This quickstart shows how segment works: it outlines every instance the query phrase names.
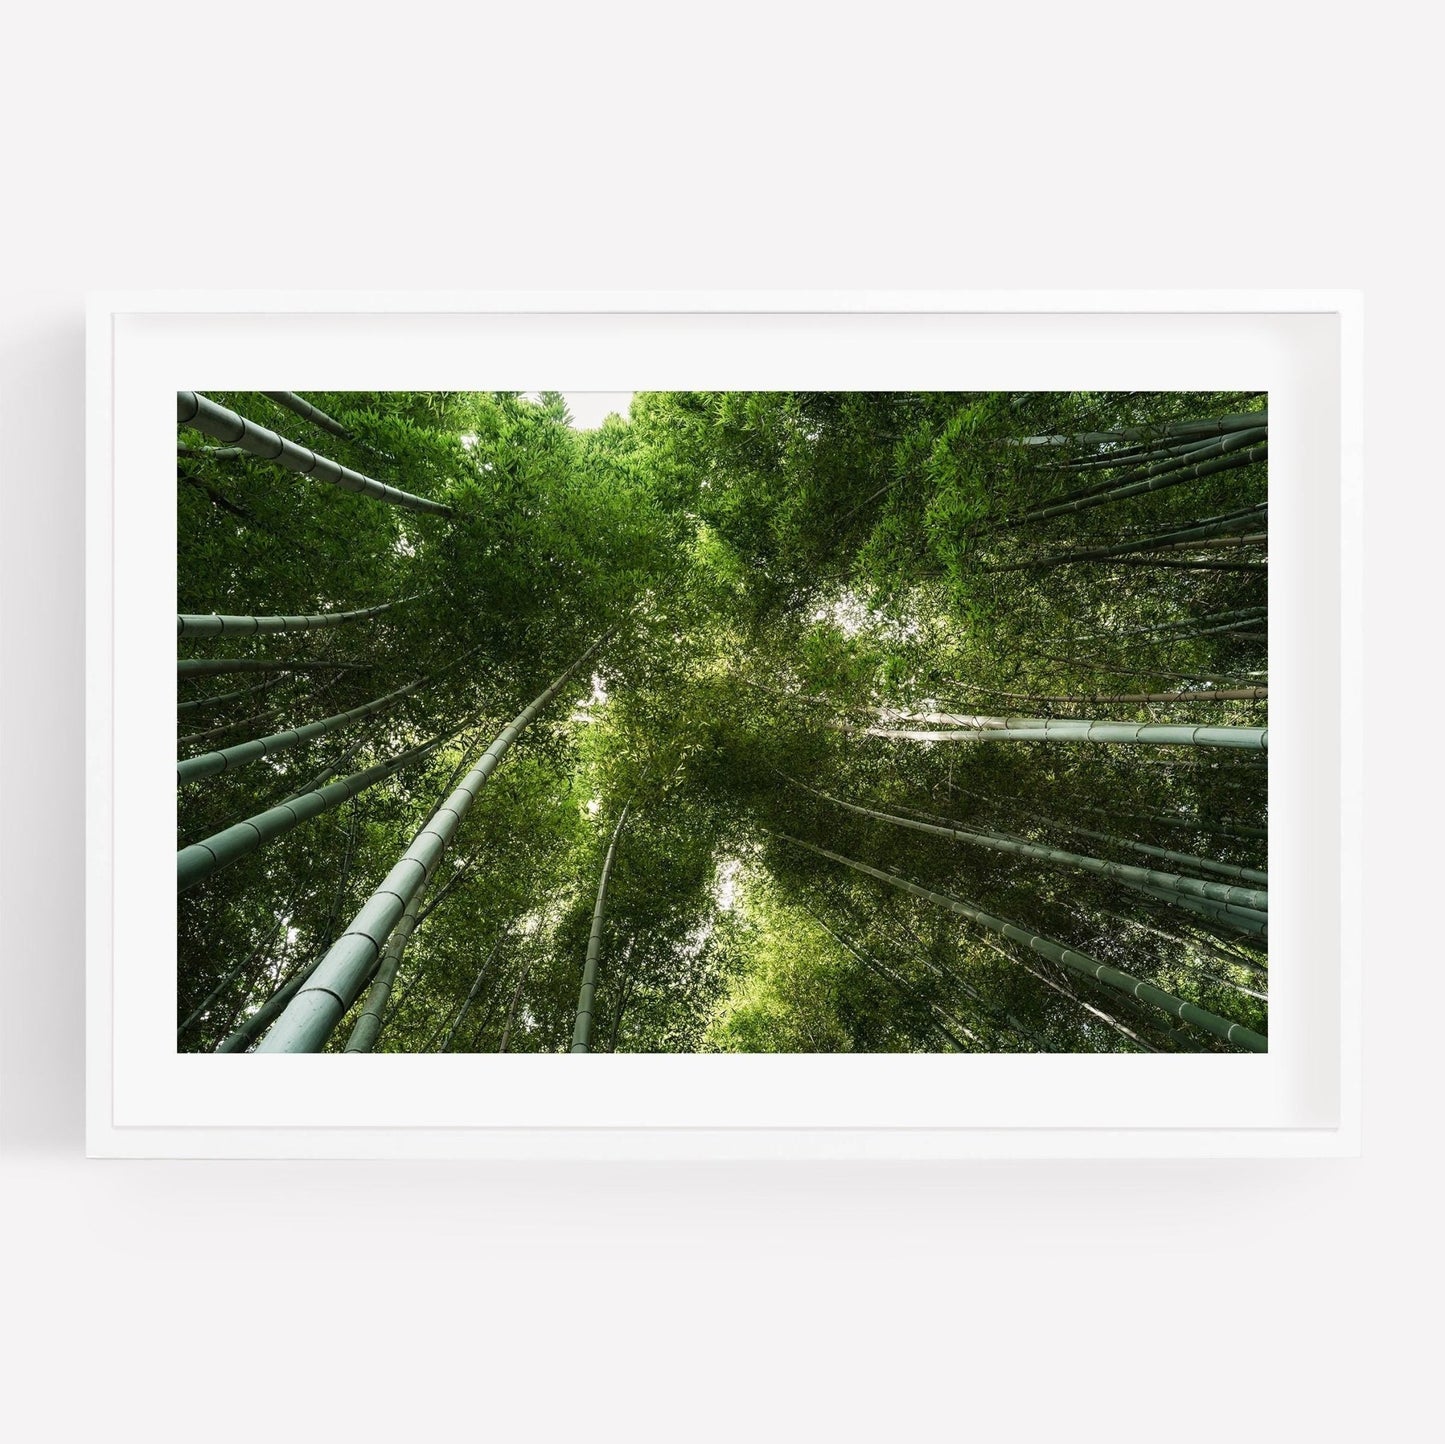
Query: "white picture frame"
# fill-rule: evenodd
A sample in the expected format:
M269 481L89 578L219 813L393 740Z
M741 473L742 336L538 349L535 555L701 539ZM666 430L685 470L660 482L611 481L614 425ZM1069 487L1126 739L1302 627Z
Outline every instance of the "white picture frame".
M621 1158L819 1158L1341 1156L1360 1150L1362 701L1361 526L1363 503L1361 299L1355 292L948 293L150 294L93 296L87 334L87 1149L91 1156ZM844 1057L512 1056L215 1057L174 1052L174 961L151 914L168 892L173 763L165 730L148 727L173 701L174 544L172 390L184 388L625 390L674 388L1259 389L1271 393L1271 1050L1256 1056L869 1055Z

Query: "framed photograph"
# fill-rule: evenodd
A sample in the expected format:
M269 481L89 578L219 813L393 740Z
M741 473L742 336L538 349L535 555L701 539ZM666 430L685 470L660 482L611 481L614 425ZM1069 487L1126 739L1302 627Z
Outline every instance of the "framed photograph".
M1344 1155L1359 1150L1361 316L1356 294L218 295L95 297L88 330L88 1149L99 1156L831 1157Z

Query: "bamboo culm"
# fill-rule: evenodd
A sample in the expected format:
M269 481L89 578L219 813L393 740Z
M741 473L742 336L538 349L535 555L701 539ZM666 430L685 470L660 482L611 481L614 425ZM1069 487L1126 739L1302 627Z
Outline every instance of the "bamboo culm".
M1161 428L1133 427L1105 432L1089 432L1070 435L1038 436L1010 439L1009 444L1028 445L1110 444L1123 441L1151 443L1166 439L1197 439L1255 427L1268 427L1268 412L1262 411L1225 416L1214 420L1184 420L1165 423Z
M456 733L449 734L333 783L280 804L187 847L177 853L178 891L183 891L304 822L332 808L430 754Z
M1066 705L1144 703L1262 701L1268 698L1268 687L1228 689L1205 688L1188 691L1122 694L1084 694L1053 696L1042 696L1001 692L997 689L978 688L996 696L1027 701L1036 705Z
M1015 518L1008 525L1023 525L1079 512L1202 479L1226 471L1251 465L1268 457L1263 430L1238 433L1210 444L1207 450L1222 453L1209 460L1196 460L1191 456L1159 462L1129 476L1070 494L1045 507Z
M177 739L177 747L187 747L264 722L270 721L281 714L286 708L278 705L260 713L221 724L202 731L182 736Z
M1046 826L1173 863L1183 868L1212 873L1267 887L1267 873L1261 870L1171 850L1098 831L1063 823L1041 815L1024 813Z
M382 953L361 1012L343 1050L347 1053L371 1052L380 1033L402 955L417 925L426 886L434 874L434 869L423 885L410 900Z
M1101 909L1102 916L1200 953L1227 966L1247 970L1261 978L1268 979L1268 963L1224 948L1209 938L1172 932L1117 912Z
M1142 1038L1126 1025L1104 1010L1071 992L1026 961L1017 957L992 938L984 937L977 941L1005 959L1010 965L1020 967L1053 991L1102 1021L1113 1030L1130 1040L1143 1051L1157 1054L1160 1050Z
M374 616L415 598L409 597L358 610L302 615L255 616L231 616L215 614L194 614L178 615L178 636L222 636L323 629Z
M605 914L606 891L615 860L618 845L630 808L630 802L624 806L615 827L603 863L593 914L570 1053L589 1053L596 984Z
M268 677L255 685L208 697L178 702L177 712L186 712L206 709L266 691L275 684L276 678Z
M426 685L429 679L423 679L344 712L301 726L179 761L177 765L178 785L239 768L267 756L353 724L377 713Z
M946 908L987 929L1016 942L1052 962L1160 1008L1229 1043L1257 1052L1267 1052L1267 1038L1242 1025L1225 1019L1095 959L950 896L930 890L897 875L864 864L786 834L774 834L786 841Z
M938 825L854 804L789 779L809 793L855 814L907 828L1081 872L1088 872L1131 885L1147 885L1160 891L1200 898L1224 905L1238 905L1261 912L1268 911L1268 894L1266 890L1204 880L1083 855L985 830Z
M575 670L611 636L611 632L593 644L533 701L499 735L479 761L416 836L409 848L323 959L317 973L299 993L259 1045L258 1052L318 1052L356 998L390 934L435 861L451 841L473 801L519 735L562 688Z
M355 443L356 439L351 432L334 419L294 392L286 391L265 391L260 394L337 438Z
M445 884L431 906L423 909L422 905L442 859L439 853L417 892L410 900L379 959L361 1011L343 1051L349 1053L371 1051L380 1033L388 1004L403 954L413 934L441 897L456 880L456 874ZM448 783L449 790L458 774L454 772Z
M253 1014L232 1031L216 1048L217 1053L245 1052L259 1035L284 1009L291 999L319 965L319 958L296 970L290 979Z
M1059 470L1081 472L1108 470L1123 472L1145 465L1172 460L1199 459L1200 453L1208 453L1210 448L1217 447L1220 437L1216 436L1123 447L1110 452L1098 453L1082 460L1068 461L1061 464ZM1249 431L1267 435L1267 428L1253 426ZM1116 484L1116 478L1101 484L1106 485ZM1225 436L1242 434L1233 431Z
M334 671L369 670L369 664L362 664L320 661L286 661L275 659L224 659L182 658L177 661L178 678L249 672L293 672L330 670Z
M967 1039L982 1049L986 1045L957 1015L926 996L895 971L866 954L833 928L805 901L799 899L798 904L829 937L860 962L899 989L923 1004L959 1029ZM923 960L936 977L956 983L973 1001L991 1012L995 1026L1000 1022L999 1014L989 1008L981 994L964 980L948 976L925 956ZM961 1050L962 1042L950 1029L935 1022L933 1026L945 1037ZM1009 1019L1010 1030L1018 1028L1017 1020Z
M1146 554L1113 558L1110 564L1115 567L1152 567L1197 572L1231 572L1264 573L1268 571L1268 561L1227 561L1205 558L1173 558Z
M914 730L871 726L860 728L837 724L841 730L890 739L923 742L1035 741L1095 742L1113 744L1180 745L1221 747L1267 751L1267 728L1112 722L1077 719L1001 719L1005 725L994 727L961 727L944 730ZM1028 725L1006 725L1014 721Z
M1074 645L1139 637L1150 637L1189 630L1218 623L1252 621L1267 615L1267 605L1253 605L1178 619L1145 627L1070 636L1057 636L1044 639L1044 645Z
M1241 545L1258 543L1267 539L1267 534L1248 531L1249 521L1262 519L1267 509L1266 502L1231 516L1105 547L1049 554L1016 562L989 564L980 569L986 572L1004 572L1034 568L1044 568L1110 559L1145 552L1190 547L1207 540L1214 545Z
M178 394L177 421L225 443L238 445L251 455L276 462L286 469L408 510L447 516L453 515L452 507L393 488L284 438L197 393L182 390Z
M505 1054L508 1050L519 1004L525 984L531 972L534 960L528 960L521 969L511 997L497 1051ZM616 1034L614 1028L614 1043Z
M437 1049L438 1053L446 1053L461 1025L469 1013L486 975L500 947L502 939L499 937L487 959L478 973L456 1016L451 1023Z
M177 1028L178 1039L205 1016L230 983L244 971L263 959L272 947L286 920L285 914L277 914L272 930L258 947L227 971L212 989Z
M1123 885L1141 895L1174 907L1182 908L1214 923L1223 925L1252 937L1267 938L1268 932L1267 912L1239 904L1227 904L1193 895L1177 893L1142 882L1128 882Z

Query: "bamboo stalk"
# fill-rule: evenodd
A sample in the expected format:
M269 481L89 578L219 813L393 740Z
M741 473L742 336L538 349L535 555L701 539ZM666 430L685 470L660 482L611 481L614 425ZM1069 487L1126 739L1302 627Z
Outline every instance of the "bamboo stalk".
M499 951L504 935L499 935L490 954L484 962L458 1012L448 1028L437 1049L437 1053L446 1053L472 1006L487 972Z
M1181 632L1202 626L1226 623L1238 625L1267 615L1267 605L1256 604L1188 617L1179 618L1150 626L1070 636L1062 635L1042 639L1044 645L1068 645L1133 638L1152 637Z
M954 683L959 686L987 692L991 695L1043 705L1064 705L1189 702L1262 701L1268 699L1268 687L1225 689L1199 689L1188 691L1123 694L1083 694L1056 696L1044 696L1010 693L969 683Z
M193 446L178 442L177 451L180 456L195 457L217 460L238 460L246 458L249 454L240 446Z
M1141 894L1171 906L1180 907L1216 923L1222 923L1235 930L1252 937L1268 938L1268 920L1265 912L1240 905L1222 904L1196 896L1175 893L1143 883L1125 883L1124 885Z
M605 912L606 891L612 870L619 841L630 807L630 802L623 808L613 832L605 857L598 888L587 949L570 1053L586 1053L590 1051L590 1038L593 1020L593 1010Z
M1084 459L1062 462L1058 469L1070 472L1096 472L1104 470L1120 471L1130 467L1171 458L1187 458L1217 444L1217 438L1202 438L1122 447L1110 452L1100 452ZM1267 436L1267 427L1250 428Z
M231 616L215 614L178 615L178 636L215 636L237 634L249 635L297 630L316 630L374 616L415 598L409 597L359 610L303 615L271 616Z
M983 1041L955 1015L924 995L894 971L862 952L833 929L804 901L798 904L833 941L866 967L949 1022L955 1025L966 1038L981 1048L985 1047ZM934 1022L933 1027L962 1051L964 1042L943 1024Z
M434 874L434 867L421 888L409 901L383 952L363 1006L343 1051L347 1053L371 1052L380 1033L386 1009L403 953L417 925L425 888Z
M973 922L1022 945L1050 961L1161 1008L1215 1036L1255 1052L1267 1052L1267 1039L1254 1031L1190 1003L1093 958L952 897L932 891L895 874L880 870L781 832L779 838L955 912Z
M354 443L357 439L344 426L294 392L286 391L263 391L262 395L336 437Z
M1181 745L1222 747L1266 751L1268 728L1125 723L1074 719L1028 719L1031 725L988 728L963 727L946 730L901 729L872 726L860 728L840 723L833 725L842 730L862 735L921 742L1043 741L1097 742L1111 744Z
M304 822L331 809L432 752L457 733L453 732L322 788L277 805L177 852L178 891L183 891Z
M178 391L177 423L189 425L222 442L238 445L250 454L275 462L289 470L408 510L447 516L453 515L453 508L386 485L286 439L195 392Z
M1103 842L1115 847L1132 850L1187 868L1258 884L1267 889L1268 881L1266 872L1236 864L1224 863L1192 854L1182 853L1062 822L1020 807L1012 801L1003 801L988 794L961 788L956 788L986 802L1012 809L1032 821L1046 827ZM920 812L916 809L904 808L916 816L947 825L957 825L956 820ZM968 829L978 831L989 831L985 829Z
M232 500L216 486L200 477L186 472L178 472L178 482L205 494L212 504L247 525L270 535L275 535L271 528L262 523L252 512Z
M273 945L285 921L286 914L277 914L270 932L260 944L225 973L212 989L177 1028L177 1040L204 1017L228 985L244 971L257 962L262 962Z
M1136 474L1073 493L1041 509L1022 515L1004 525L1015 526L1051 519L1199 480L1225 471L1244 467L1266 458L1268 449L1263 430L1236 433L1211 444L1209 448L1223 453L1210 460L1172 459L1147 466Z
M1149 441L1161 439L1191 439L1224 434L1231 431L1267 426L1268 411L1261 411L1231 415L1213 420L1177 421L1165 423L1160 428L1132 427L1118 430L1081 433L1073 435L1038 436L1007 439L1011 445L1064 445L1073 443L1106 444L1119 441Z
M364 664L318 661L285 661L274 659L224 659L180 658L177 662L178 678L250 672L292 672L326 670L338 671L353 670L368 670L372 664Z
M205 709L265 691L275 684L275 678L267 677L254 686L238 689L209 697L177 702L177 712L185 712Z
M1202 572L1211 571L1222 571L1263 573L1268 571L1268 561L1226 561L1203 558L1178 559L1143 554L1143 555L1114 558L1110 565L1126 567L1152 567Z
M1266 912L1268 907L1268 890L1194 878L1178 873L1168 873L1071 852L985 830L943 826L861 806L790 779L786 779L807 792L855 814L907 828L1081 872L1091 873L1130 885L1146 885L1163 892L1203 899L1222 905Z
M497 1051L502 1054L508 1051L513 1027L522 992L535 960L528 960L521 970L510 1001ZM614 1028L613 1039L614 1045L616 1040L616 1028Z
M946 970L932 958L930 946L906 919L885 915L885 920L895 928L907 934L918 949L918 959L943 983L960 989L991 1018L996 1027L1012 1032L1020 1039L1032 1043L1038 1052L1054 1052L1052 1045L1039 1037L1015 1015L996 1005L954 968Z
M1198 672L1180 673L1153 666L1127 668L1108 664L1103 659L1089 656L1077 657L1033 652L1039 661L1052 662L1082 671L1093 670L1112 675L1136 677L1156 677L1233 687L1240 685L1240 677ZM1263 674L1253 671L1241 671L1242 678Z
M1268 975L1267 964L1226 949L1211 939L1171 932L1127 915L1100 909L1103 916L1131 927L1201 953L1210 958L1225 965L1244 969L1267 979Z
M500 733L476 765L437 810L343 934L329 950L313 980L301 990L257 1048L264 1052L318 1052L363 987L384 945L432 863L451 842L473 801L516 739L563 686L579 666L613 634L610 630L572 663Z
M279 705L245 718L236 719L199 732L182 736L177 739L177 747L189 746L275 718L285 709Z
M314 722L179 761L177 765L177 782L183 784L242 767L274 753L285 750L369 717L425 686L430 679L423 679L356 707Z
M1057 822L1050 819L1042 819L1047 823L1061 830L1128 849L1185 867L1255 883L1267 888L1267 872L1237 864L1224 863L1192 854L1181 853L1150 844L1115 837L1109 834Z
M1022 561L989 564L980 569L985 572L1000 573L1037 567L1044 568L1110 559L1137 553L1187 548L1207 539L1213 547L1253 545L1267 540L1267 533L1240 532L1237 528L1250 517L1260 517L1267 509L1267 503L1261 503L1242 516L1197 525L1105 547L1050 554Z
M1009 952L992 939L984 937L976 940L995 952L1012 965L1020 967L1047 987L1101 1020L1108 1026L1136 1044L1142 1050L1157 1055L1161 1050L1142 1038L1131 1029L1106 1011L1069 991L1047 975Z

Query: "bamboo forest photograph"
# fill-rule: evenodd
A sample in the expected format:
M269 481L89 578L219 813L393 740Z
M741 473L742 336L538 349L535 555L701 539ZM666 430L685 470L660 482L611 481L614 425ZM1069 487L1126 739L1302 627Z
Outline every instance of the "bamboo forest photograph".
M177 393L177 1050L181 1052L475 1053L1259 1053L1267 1050L1268 398L1252 392L201 392Z

